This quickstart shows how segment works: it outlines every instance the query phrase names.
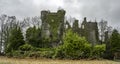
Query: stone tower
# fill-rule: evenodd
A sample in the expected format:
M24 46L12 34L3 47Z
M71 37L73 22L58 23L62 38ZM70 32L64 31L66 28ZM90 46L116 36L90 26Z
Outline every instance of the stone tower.
M79 24L77 19L75 19L73 23L72 30L76 33L80 35L80 31Z
M99 41L98 36L99 38L98 33L98 29L97 22L87 22L86 17L85 17L83 21L81 26L82 34L80 35L84 36L85 36L85 37L89 42L93 44L93 45L98 44L98 39Z
M42 27L42 37L45 38L50 38L53 44L54 43L59 43L62 38L62 37L64 30L64 22L65 12L62 8L61 10L59 10L56 12L44 11L46 10L42 11L41 12Z

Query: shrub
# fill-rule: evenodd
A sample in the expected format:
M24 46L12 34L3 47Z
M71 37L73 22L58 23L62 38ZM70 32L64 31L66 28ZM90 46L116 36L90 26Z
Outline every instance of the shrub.
M55 48L55 53L52 58L54 58L52 59L56 58L60 59L65 58L63 46L58 46L60 47Z
M92 52L92 48L91 44L86 43L85 45L83 58L90 58L92 53L91 50Z
M64 58L73 59L77 59L82 58L84 54L85 44L86 43L88 43L84 37L80 37L78 34L74 33L70 30L69 30L64 34L63 39L63 43L64 41L63 45L59 46L61 47L56 48L55 57L57 56L60 57L62 55L64 55Z
M47 48L38 48L36 49L40 51L29 51L29 53L25 53L29 56L27 57L39 57L52 58L52 57L54 54L54 49L50 48L49 49Z
M20 58L24 56L19 52L21 51L12 51L12 55L13 57L17 57Z
M97 45L93 47L92 53L92 57L97 58L103 57L101 56L104 54L106 47L105 49L105 44L101 44L103 45Z
M11 52L7 52L9 53L6 53L7 58L8 57L12 57L12 53Z
M54 56L54 51L42 51L40 54L41 57L52 58L53 54Z
M23 45L18 48L22 51L28 51L33 50L33 47L29 44L25 44Z
M48 48L52 47L50 41L52 40L49 38L42 38L42 42L40 46L42 48Z
M21 55L21 51L17 50L13 50L10 52L6 53L6 56L10 57L23 58L24 57L22 53Z

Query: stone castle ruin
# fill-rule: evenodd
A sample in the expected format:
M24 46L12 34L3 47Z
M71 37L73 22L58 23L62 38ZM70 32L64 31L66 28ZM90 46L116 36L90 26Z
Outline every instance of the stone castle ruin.
M56 45L60 43L61 43L62 39L62 36L65 31L66 25L68 26L68 29L72 29L73 31L77 33L81 36L84 36L89 42L93 44L93 45L98 44L98 39L99 41L98 35L98 31L97 22L87 22L86 16L84 19L81 25L81 27L79 27L79 23L78 22L80 21L76 20L73 22L73 26L71 27L69 23L69 22L64 20L65 18L65 14L66 12L62 9L60 10L56 11L58 12L53 12L47 11L45 10L41 11L42 28L42 38L50 38L52 42L53 43L57 43L54 45Z
M99 37L98 34L98 29L97 22L87 22L86 17L85 17L82 23L81 28L81 32L82 34L81 35L86 37L87 40L94 45L97 44L98 44Z
M91 44L92 42L92 45L98 44L99 37L98 34L98 29L97 22L87 22L87 21L86 17L85 17L82 23L80 29L79 27L78 20L75 20L73 23L73 25L72 30L81 36L84 36Z
M50 39L53 43L57 45L59 42L60 44L60 40L62 39L62 37L64 30L64 21L65 13L67 13L63 10L58 10L57 12L53 12L47 11L43 10L45 11L41 11L41 15L42 25L42 38L50 38Z

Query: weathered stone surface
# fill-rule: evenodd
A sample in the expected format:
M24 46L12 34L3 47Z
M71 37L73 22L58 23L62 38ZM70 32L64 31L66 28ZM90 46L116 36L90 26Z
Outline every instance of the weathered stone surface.
M98 44L98 39L99 41L98 36L98 29L97 22L87 22L86 16L84 19L81 25L81 27L79 27L79 22L80 21L76 20L73 22L73 26L71 27L68 21L64 22L65 12L64 10L58 10L57 12L43 11L41 11L42 28L42 37L45 38L50 38L52 42L52 45L54 42L56 46L57 44L55 43L60 43L58 42L62 41L62 36L64 31L68 29L72 29L76 34L77 32L80 36L84 36L89 42L93 44L93 45ZM67 25L67 29L66 27Z
M80 30L78 22L78 20L75 20L73 23L73 25L72 30L76 33L80 34Z
M63 10L58 10L57 12L43 11L41 12L42 26L42 37L45 38L50 38L52 42L57 42L58 43L61 39L63 34L64 28L64 21L65 11Z
M66 29L71 29L71 26L67 20L65 24L65 29L68 30Z
M84 20L81 26L82 30L82 36L85 36L88 41L93 44L93 45L98 44L98 39L99 41L98 36L98 29L97 22L87 22L86 18L84 18Z
M99 39L98 32L98 27L97 22L87 22L87 21L86 17L85 17L81 25L81 27L79 27L79 21L77 20L76 19L73 23L73 24L72 28L68 22L66 22L66 25L68 25L68 28L66 29L71 29L76 33L81 36L83 36L93 45L98 44Z

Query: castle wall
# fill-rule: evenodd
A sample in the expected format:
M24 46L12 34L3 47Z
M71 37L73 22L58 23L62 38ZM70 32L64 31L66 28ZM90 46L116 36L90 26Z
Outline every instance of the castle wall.
M42 26L42 32L43 38L47 38L46 37L50 38L52 42L57 42L61 40L62 38L63 33L64 29L64 21L65 11L63 10L59 10L56 12L43 11L41 12ZM50 32L45 32L48 31ZM49 33L49 34L48 35L48 33ZM45 35L46 35L46 36L45 37Z
M82 29L82 36L86 36L85 37L89 42L93 44L93 45L98 44L98 39L99 41L98 36L98 31L97 22L87 22L86 18L85 17L81 27Z
M84 21L82 23L81 28L79 28L78 20L76 20L73 22L73 26L71 27L67 21L66 24L64 24L64 20L65 12L64 10L59 10L56 12L43 11L41 12L42 26L42 37L45 38L50 38L52 42L56 42L56 43L60 42L61 39L62 41L62 36L65 29L64 30L65 26L64 25L68 25L68 29L72 29L75 33L78 33L78 35L83 36L88 40L88 42L92 43L94 45L98 43L98 31L97 22L87 22L86 18L84 18Z

